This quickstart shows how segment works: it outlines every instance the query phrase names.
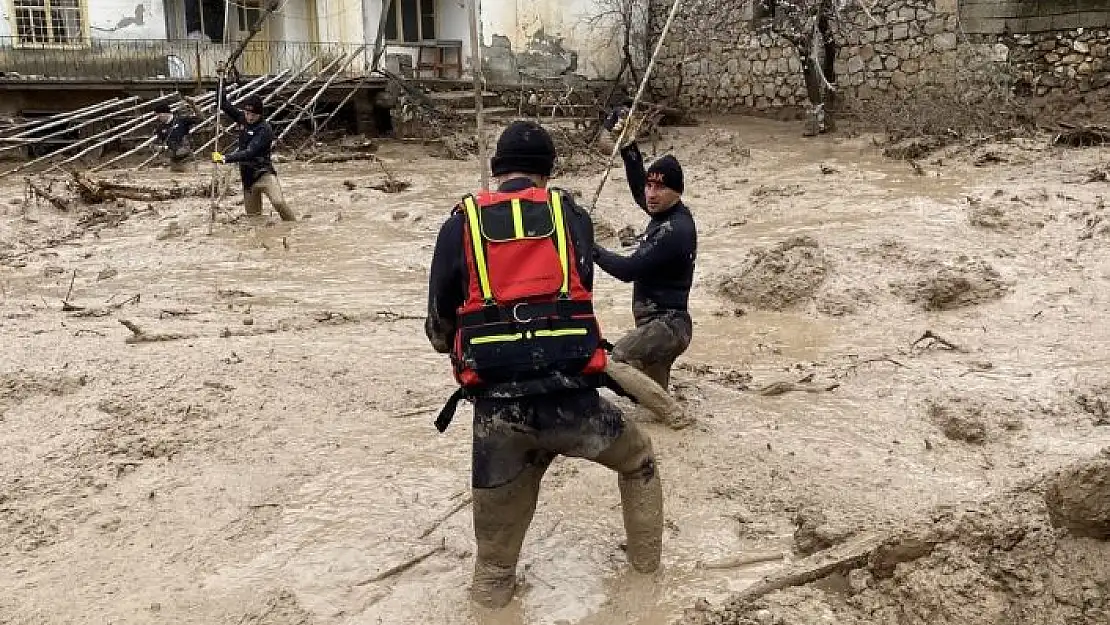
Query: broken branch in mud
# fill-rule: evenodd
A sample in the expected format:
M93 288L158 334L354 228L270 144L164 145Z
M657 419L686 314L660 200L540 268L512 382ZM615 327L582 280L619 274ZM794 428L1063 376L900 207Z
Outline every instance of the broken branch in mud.
M775 591L812 583L837 572L845 572L865 566L870 558L884 543L885 538L881 535L868 535L840 546L814 555L800 562L791 569L766 578L742 591L733 597L732 602L739 604L751 602Z
M197 312L186 310L166 309L162 309L159 314L159 318L162 319L168 317L191 316L200 314Z
M813 373L797 381L779 381L773 382L755 390L756 393L762 396L776 396L791 392L808 392L812 393L832 391L839 387L839 383L832 383L820 384L812 382Z
M458 503L449 511L434 522L420 534L419 538L423 539L431 534L445 522L472 502L472 498L468 496Z
M698 562L698 568L713 570L720 570L740 568L757 564L777 561L785 559L784 553L773 553L769 552L745 556L734 556L711 562Z
M439 545L413 557L402 563L388 569L368 579L355 583L354 586L362 586L382 581L388 578L402 573L422 562L433 555L442 551L446 550L446 538Z
M428 407L411 410L400 413L389 415L392 418L406 418L434 412L439 410L440 406L435 406L431 407Z
M125 340L126 343L132 343L163 342L183 339L196 338L194 335L175 333L165 333L151 334L147 333L134 323L125 319L120 319L119 322L130 330L134 334Z
M79 195L84 202L92 204L119 199L124 199L140 201L164 201L189 197L208 197L212 194L210 188L206 185L176 185L168 188L121 183L104 180L96 180L79 171L71 171L70 173L76 183Z
M911 345L911 347L916 347L924 341L929 340L933 341L927 347L936 344L938 344L950 350L961 352L966 352L967 350L952 342L936 334L930 330L925 330L922 336L916 340Z
M68 212L70 209L69 201L53 194L49 186L45 188L35 182L29 177L25 179L27 184L28 194L32 198L45 200L63 212Z
M116 303L110 303L103 307L96 307L90 308L74 305L64 301L63 311L76 313L70 316L75 318L96 317L105 317L127 305L132 304L139 303L141 299L141 294L136 294L131 297Z
M1060 124L1068 129L1055 135L1052 140L1052 145L1077 148L1103 145L1110 142L1110 129L1098 126L1072 127L1065 124Z

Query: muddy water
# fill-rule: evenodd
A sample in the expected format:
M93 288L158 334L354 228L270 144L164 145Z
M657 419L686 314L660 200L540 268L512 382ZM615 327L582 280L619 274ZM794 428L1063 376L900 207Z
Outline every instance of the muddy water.
M790 552L793 515L814 506L845 526L896 523L938 505L970 500L1108 443L1106 434L1064 407L1061 389L1100 364L1072 335L1081 326L1096 345L1110 340L1098 324L1107 300L1082 286L1103 267L1055 269L1051 257L1069 235L1061 218L1034 241L968 227L963 195L1063 183L1019 168L995 173L964 165L926 166L926 176L881 157L865 137L802 139L796 125L727 119L669 132L661 147L672 147L687 168L687 199L699 221L700 259L692 305L696 335L682 362L751 373L753 386L809 375L842 385L832 393L761 396L716 378L680 369L674 377L701 423L677 434L650 423L668 507L662 571L649 578L628 572L615 476L584 461L559 460L549 469L521 561L522 590L508 609L489 614L466 601L473 546L468 506L438 523L468 495L470 411L464 406L446 435L437 434L430 421L451 389L447 360L429 349L418 318L384 323L316 323L321 311L363 316L386 310L415 317L423 314L427 268L439 223L476 177L474 163L433 159L408 146L384 146L381 153L396 174L415 183L395 196L364 188L380 176L352 163L317 170L299 164L280 167L286 195L305 220L292 224L208 226L206 206L196 201L160 207L157 218L134 219L4 273L3 340L12 346L4 371L86 372L92 382L65 395L38 394L12 406L0 424L0 440L17 448L1 465L8 493L3 527L19 540L0 540L0 584L14 590L0 604L10 622L345 623L669 623L701 597L715 602L781 566L776 562L720 572L697 565L745 552ZM863 287L873 298L852 315L822 315L810 301L780 312L737 306L717 295L714 280L740 264L747 252L803 233L824 245L831 264L830 289ZM927 313L894 297L886 284L921 270L920 259L991 253L990 261L1018 283L1012 296L965 310ZM1019 411L1024 427L1013 433L991 424L989 443L974 448L947 441L923 415L922 399L963 392ZM190 331L192 339L131 347L115 318L76 320L56 312L73 268L79 270L73 300L90 303L141 291L143 302L116 314L158 331ZM603 276L596 296L605 331L614 339L631 327L629 287ZM598 218L641 228L645 220L629 199L616 171L599 204ZM972 352L957 354L908 347L926 327L961 340ZM591 196L598 177L560 179L559 184ZM377 581L375 576L440 546L418 565ZM219 339L221 327L274 332ZM876 255L892 240L909 250L895 259ZM992 370L967 375L970 361L991 360ZM195 316L161 319L165 308L189 309ZM172 221L185 230L179 237L157 238ZM93 279L106 266L120 270L115 279ZM902 364L852 362L882 355ZM44 277L48 264L67 272Z

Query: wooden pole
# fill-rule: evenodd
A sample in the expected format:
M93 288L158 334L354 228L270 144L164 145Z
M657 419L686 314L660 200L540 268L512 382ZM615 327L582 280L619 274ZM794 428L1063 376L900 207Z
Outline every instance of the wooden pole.
M480 185L484 192L489 190L489 182L488 165L486 156L485 139L483 135L483 94L481 40L479 28L480 11L479 0L468 0L468 4L470 27L472 71L474 86L476 121L476 135L477 141Z
M591 215L595 209L603 188L609 176L613 161L620 149L627 131L631 123L632 117L648 83L658 56L680 6L682 0L674 0L670 13L658 40L648 66L645 71L628 115L628 123L623 124L621 132L613 147L601 181L596 191L592 202L587 209Z
M343 72L350 63L367 47L363 44L358 47L334 74L331 75L298 114L276 138L275 143L281 142L288 133L311 107L313 107L317 101L327 89L338 75Z

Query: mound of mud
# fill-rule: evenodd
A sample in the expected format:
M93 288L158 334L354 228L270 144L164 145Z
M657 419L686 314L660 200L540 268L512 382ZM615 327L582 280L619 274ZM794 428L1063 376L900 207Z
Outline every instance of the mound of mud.
M824 561L821 553L791 567L792 571L815 571L813 576L796 575L797 584L771 590L784 576L770 575L757 593L747 588L716 608L702 601L679 622L683 625L1040 625L1065 622L1074 625L1102 625L1110 621L1110 543L1074 537L1052 527L1039 495L1028 488L987 503L958 511L939 509L930 520L892 535L854 545L855 551L832 549Z
M1045 228L1047 222L1055 218L1052 214L1041 209L1049 200L1047 193L1042 190L1038 193L1029 194L1024 197L1015 195L1006 200L1003 190L997 190L990 198L968 198L968 220L971 225L986 229L1012 233L1037 231Z
M980 259L970 259L962 257L954 263L943 265L920 276L914 281L897 282L892 285L895 293L910 303L919 305L926 310L950 310L975 305L1002 298L1010 292L1011 287L990 264Z
M59 396L73 392L87 383L86 377L79 377L21 372L0 373L0 418L11 407L32 397L39 396Z
M757 248L750 251L741 267L735 274L721 279L718 288L720 293L734 302L768 310L784 310L812 297L825 280L829 270L823 250L815 239L807 236L791 237L768 250Z
M1003 409L973 398L956 396L947 398L930 398L925 401L927 418L938 427L947 439L976 445L983 444L1005 432L1013 432L1024 428L1022 416L1018 412L1021 408L1008 407Z
M850 287L840 291L826 289L824 293L818 297L817 308L819 312L832 316L842 316L857 313L861 307L875 303L874 295L865 289L857 287Z
M1045 501L1053 526L1068 529L1073 535L1110 540L1110 448L1101 457L1066 468L1051 480L1045 494Z

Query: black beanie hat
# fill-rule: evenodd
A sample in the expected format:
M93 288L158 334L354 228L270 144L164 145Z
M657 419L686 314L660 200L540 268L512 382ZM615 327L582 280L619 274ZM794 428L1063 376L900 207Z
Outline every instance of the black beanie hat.
M264 106L263 103L262 98L256 95L253 95L246 98L242 105L242 110L262 115Z
M681 194L684 190L683 172L681 166L676 158L670 155L666 155L653 162L647 171L647 177L648 181L658 182L671 189Z
M163 102L159 102L161 103L156 104L153 111L157 114L168 113L172 112L169 104Z
M510 173L516 172L550 177L554 167L555 155L555 146L549 133L538 124L528 121L516 121L505 129L498 140L495 153L490 162L493 176L500 176Z

